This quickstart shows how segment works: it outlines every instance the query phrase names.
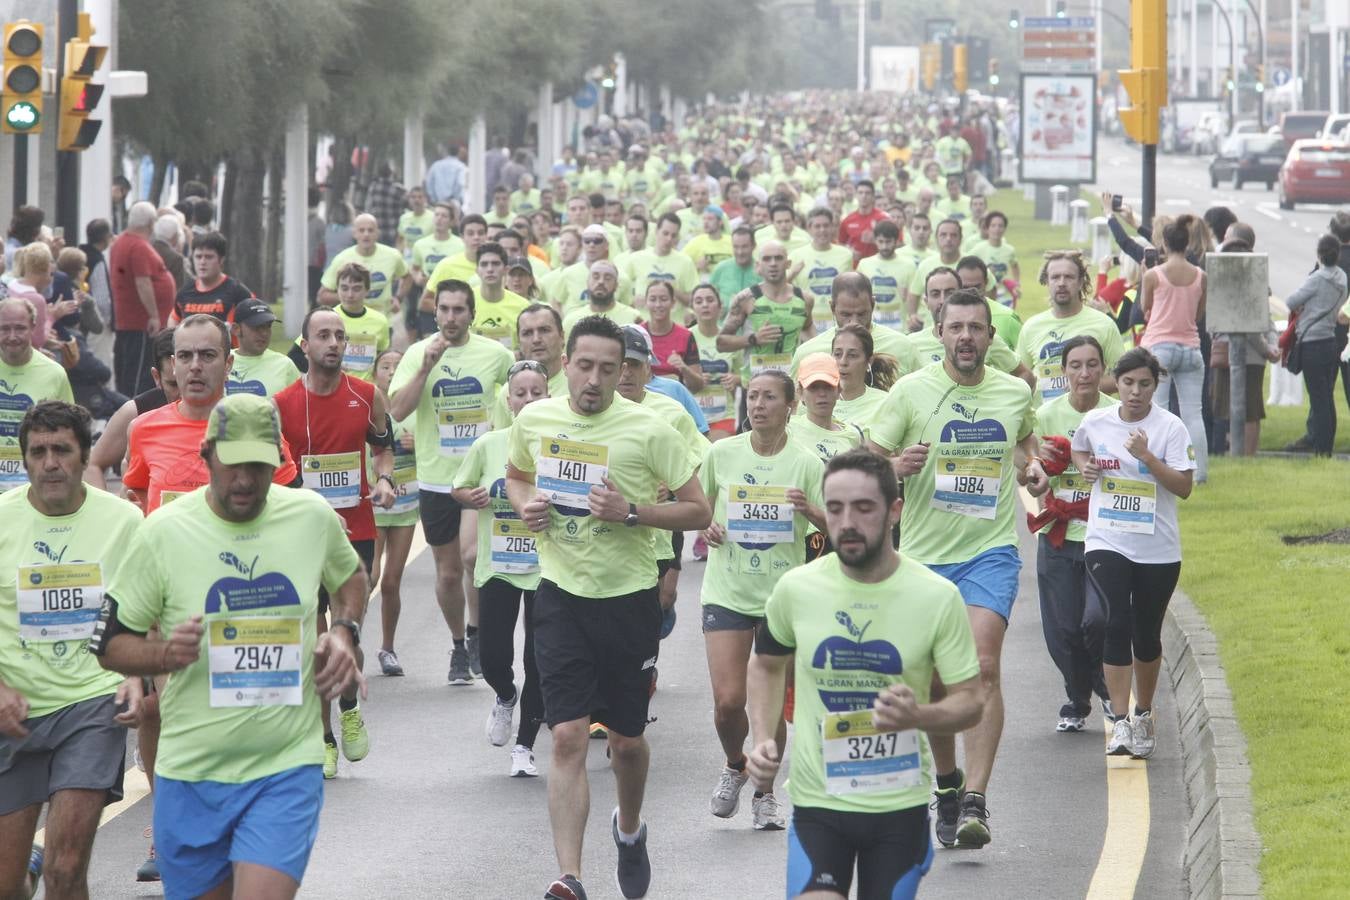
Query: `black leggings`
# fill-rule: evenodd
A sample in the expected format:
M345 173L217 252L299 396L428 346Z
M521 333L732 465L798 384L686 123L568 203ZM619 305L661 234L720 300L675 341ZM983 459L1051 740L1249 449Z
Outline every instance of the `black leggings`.
M514 635L523 595L524 601L524 683L519 693L520 722L515 743L532 748L544 715L534 651L534 591L523 591L503 579L493 578L479 588L479 627L480 655L483 677L501 700L506 701L516 695L513 670L514 656Z
M1161 631L1163 617L1179 578L1181 562L1155 564L1137 563L1114 551L1094 550L1085 554L1089 590L1094 591L1108 612L1102 658L1104 665L1129 666L1133 659L1143 662L1152 662L1161 656Z

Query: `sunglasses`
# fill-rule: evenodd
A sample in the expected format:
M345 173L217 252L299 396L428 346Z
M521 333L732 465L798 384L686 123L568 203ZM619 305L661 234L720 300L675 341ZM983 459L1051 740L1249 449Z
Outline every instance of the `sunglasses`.
M596 245L606 243L606 239L602 238L586 238L582 240L583 244Z
M543 364L534 360L526 359L514 363L508 370L508 380L523 371L531 371L542 375L547 379L547 370Z

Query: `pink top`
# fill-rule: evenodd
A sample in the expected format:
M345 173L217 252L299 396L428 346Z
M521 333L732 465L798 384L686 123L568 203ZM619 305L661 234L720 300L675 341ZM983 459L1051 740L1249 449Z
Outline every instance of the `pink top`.
M1197 325L1197 315L1203 281L1199 273L1191 285L1177 286L1168 281L1161 267L1156 267L1151 270L1158 280L1152 295L1152 303L1141 345L1147 348L1161 343L1173 343L1189 347L1200 347L1200 340Z

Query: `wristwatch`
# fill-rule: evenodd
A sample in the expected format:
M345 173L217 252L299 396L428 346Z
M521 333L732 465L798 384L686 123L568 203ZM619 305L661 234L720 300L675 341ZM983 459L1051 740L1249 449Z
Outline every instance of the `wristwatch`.
M753 348L758 346L759 341L756 333L752 331L748 336L748 345Z
M353 646L360 646L360 626L355 620L343 618L333 620L329 628L346 627L351 634Z
M624 520L624 525L628 527L633 527L639 524L638 514L636 504L630 502L629 507L629 511Z
M397 490L397 486L391 474L381 474L377 476L377 482L382 480L388 482L391 488Z

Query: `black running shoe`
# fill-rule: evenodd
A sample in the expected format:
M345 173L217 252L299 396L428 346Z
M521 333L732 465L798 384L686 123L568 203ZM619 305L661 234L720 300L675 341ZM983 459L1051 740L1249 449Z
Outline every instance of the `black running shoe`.
M623 842L620 838L617 824L618 812L617 807L612 814L612 833L618 852L618 861L616 871L616 881L622 896L628 900L645 897L651 881L651 868L647 850L647 827L645 821L641 826L637 842L630 844Z
M936 789L934 793L935 799L929 806L936 812L935 830L937 839L942 846L949 848L955 845L964 789L964 777L962 773L960 787L945 789Z
M991 841L991 835L988 823L989 814L987 810L984 795L972 792L965 795L961 803L961 814L956 835L957 839L957 849L980 849Z
M571 875L564 875L552 883L544 896L544 900L587 900L587 896L585 891L578 879Z

